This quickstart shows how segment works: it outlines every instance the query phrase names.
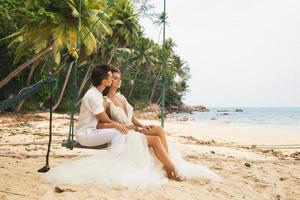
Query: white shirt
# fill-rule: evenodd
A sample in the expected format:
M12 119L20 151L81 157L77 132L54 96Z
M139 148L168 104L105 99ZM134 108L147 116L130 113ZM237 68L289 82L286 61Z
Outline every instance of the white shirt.
M76 129L76 135L79 135L88 133L88 132L96 130L96 126L98 122L98 120L95 115L97 115L105 111L105 110L103 106L103 96L101 92L95 87L94 86L88 90L84 96L81 103L79 118L78 123Z

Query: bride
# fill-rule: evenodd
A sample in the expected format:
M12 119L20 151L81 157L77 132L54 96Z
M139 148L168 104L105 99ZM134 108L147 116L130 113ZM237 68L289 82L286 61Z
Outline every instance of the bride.
M204 166L198 165L185 161L180 155L175 146L169 142L169 146L162 127L152 126L143 126L133 115L133 108L128 102L124 96L116 91L121 85L121 75L118 69L112 68L112 85L103 92L106 96L104 104L106 111L111 118L113 120L126 125L129 130L127 134L113 142L109 150L103 154L82 158L64 163L49 171L43 178L47 182L61 183L78 185L85 184L94 183L110 187L142 187L159 186L165 183L170 179L179 180L204 178L216 181L220 180L219 176ZM105 123L98 123L97 128L105 128Z

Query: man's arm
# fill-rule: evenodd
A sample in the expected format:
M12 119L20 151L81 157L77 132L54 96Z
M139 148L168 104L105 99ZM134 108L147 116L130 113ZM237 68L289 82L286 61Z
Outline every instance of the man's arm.
M98 114L97 113L96 117L98 120L99 121L103 123L113 123L114 121L110 119L106 112L102 112Z
M95 128L100 129L111 128L115 128L121 131L120 128L121 130L124 126L125 127L130 130L137 130L137 127L134 125L124 125L116 122L110 123L104 123L98 122L97 127Z
M96 116L96 117L98 120L99 121L96 128L98 129L105 128L115 128L124 134L127 134L128 132L128 130L126 126L122 124L118 123L114 121L109 118L106 112L103 112L97 115Z
M99 129L112 128L116 128L116 125L113 123L104 123L98 122L97 127L95 128Z

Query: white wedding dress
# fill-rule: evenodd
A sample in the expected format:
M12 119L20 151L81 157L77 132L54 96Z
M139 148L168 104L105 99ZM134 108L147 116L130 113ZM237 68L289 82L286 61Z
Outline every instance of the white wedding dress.
M42 178L46 182L69 184L75 185L90 184L98 184L102 186L115 187L144 187L159 186L168 182L168 179L162 165L153 152L152 149L149 149L145 135L135 131L131 130L127 134L117 138L111 142L111 147L107 152L97 155L80 158L76 160L63 163L47 172ZM211 171L206 167L190 163L182 159L175 146L169 143L169 154L171 159L174 163L177 171L180 176L186 179L196 179L203 178L210 179L214 181L219 181L220 179L218 175ZM126 101L127 105L127 116L122 108L115 105L108 99L107 101L110 102L110 108L111 118L116 121L123 124L132 124L133 107Z

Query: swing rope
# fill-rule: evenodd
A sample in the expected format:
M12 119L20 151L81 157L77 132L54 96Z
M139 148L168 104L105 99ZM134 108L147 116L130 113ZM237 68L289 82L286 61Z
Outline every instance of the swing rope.
M13 105L19 101L27 98L33 95L39 91L44 88L45 85L50 84L50 108L49 131L49 136L48 147L46 157L46 165L42 168L37 171L40 172L46 172L50 169L49 166L49 155L51 146L52 136L52 125L53 103L53 92L57 86L57 78L59 73L61 69L65 68L67 62L71 68L74 63L74 67L71 72L72 76L72 88L74 89L71 98L71 103L70 124L69 128L68 139L65 146L71 150L74 148L74 116L76 108L76 103L78 98L77 91L77 71L78 63L77 59L80 52L80 47L82 43L89 35L103 16L114 4L116 0L108 0L105 8L96 21L80 41L80 30L82 10L82 0L78 0L79 2L79 11L77 31L77 47L71 50L70 55L65 57L64 62L59 66L61 66L55 75L57 76L55 79L53 75L49 75L46 79L35 84L30 87L25 88L20 91L17 95L4 101L0 102L0 111L5 109ZM163 90L162 88L161 117L161 121L163 127L164 125L164 113L165 95L166 73L165 42L165 24L166 14L165 10L166 4L166 0L164 0L163 26L163 56L164 62L162 78Z
M72 50L74 51L70 53L72 54L75 59L74 63L74 67L72 70L72 78L73 86L72 86L75 92L72 93L71 100L71 104L70 123L68 137L65 147L71 150L74 148L74 118L76 107L76 103L78 99L77 90L78 86L77 85L77 70L78 64L77 60L78 56L80 53L80 47L83 41L88 37L91 32L95 27L100 20L108 10L109 9L114 5L115 1L116 0L109 0L104 10L98 17L98 18L85 35L81 41L80 38L80 30L81 22L82 0L79 0L79 14L78 18L77 35L77 48Z
M21 90L20 90L18 94L1 102L0 103L0 111L3 111L8 108L14 105L18 102L27 98L35 94L41 90L47 85L51 84L52 86L52 83L56 82L56 78L52 76L50 76L43 80L38 82L28 87L24 88Z
M72 72L72 77L73 87L75 92L72 93L71 100L72 98L71 105L70 124L69 128L68 139L65 146L72 151L74 147L74 116L76 108L76 102L78 97L77 92L77 69L78 63L77 61L80 50L80 47L82 43L88 36L94 28L101 18L114 3L115 0L110 0L107 5L103 12L99 15L97 20L92 26L83 38L84 39L80 41L80 34L81 14L82 0L79 0L79 16L77 30L77 45L76 49L72 49L69 59L70 63L69 67L72 67L73 63L74 65L74 69L72 69L71 74ZM49 163L49 155L51 146L52 134L52 103L51 105L50 112L49 139L47 152L46 159L46 165L38 171L44 173L50 170ZM70 56L72 60L70 62ZM51 97L51 103L52 101L52 95Z
M166 55L165 48L166 43L165 38L166 37L165 34L166 16L166 0L164 0L164 10L162 14L163 26L163 60L163 71L161 80L162 82L162 91L161 108L161 126L164 127L165 109L165 90L167 81L166 72Z

